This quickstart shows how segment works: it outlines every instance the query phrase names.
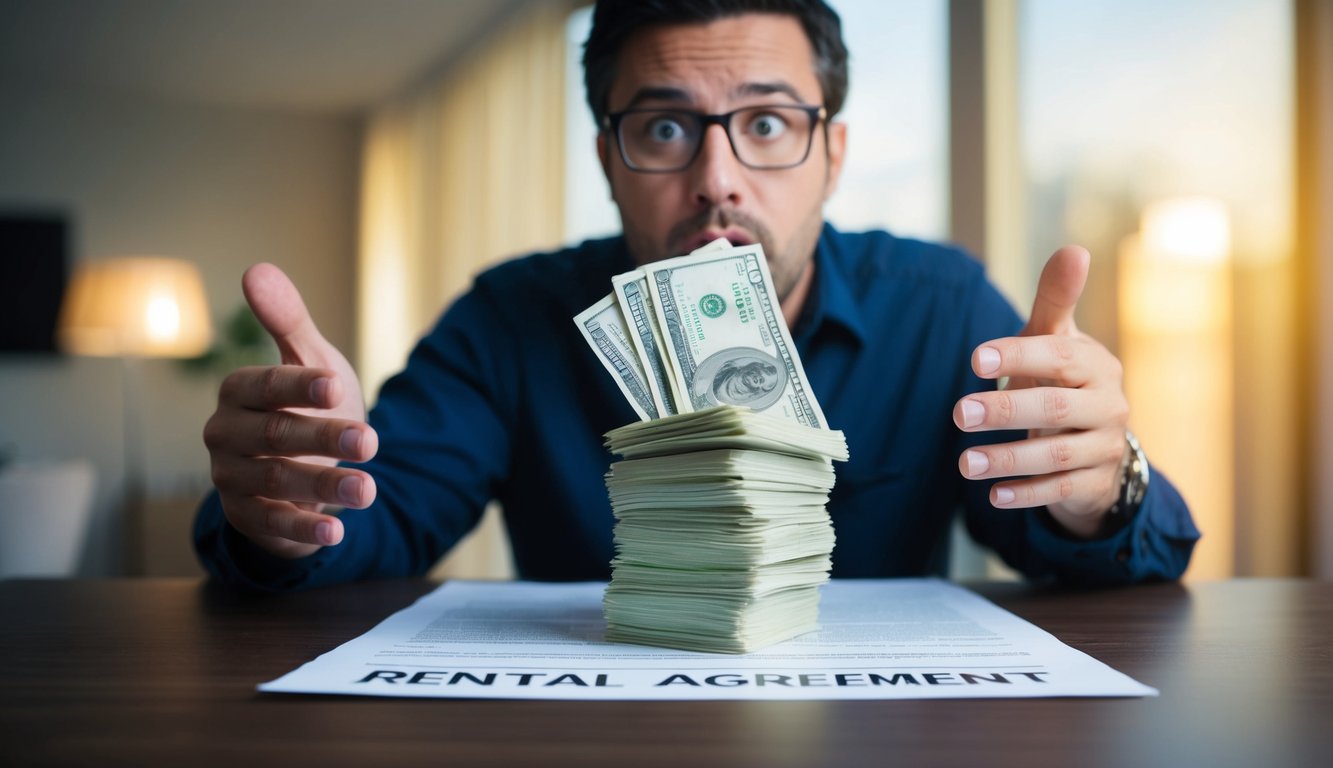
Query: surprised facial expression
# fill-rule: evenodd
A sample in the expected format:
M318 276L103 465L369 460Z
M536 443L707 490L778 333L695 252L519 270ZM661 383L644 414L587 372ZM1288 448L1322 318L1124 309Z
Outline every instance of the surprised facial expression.
M697 155L684 170L661 173L636 172L625 165L612 134L604 130L598 140L599 153L619 211L627 243L636 263L643 264L687 253L721 236L736 244L763 243L779 296L784 299L807 270L822 226L822 206L837 184L845 145L845 126L820 120L814 127L810 151L803 164L781 169L754 169L740 162L722 125L705 127ZM756 13L730 17L705 24L671 25L641 29L625 41L609 96L608 111L655 108L722 114L750 106L821 106L824 96L816 76L813 50L798 19L789 15ZM744 129L733 123L733 134Z

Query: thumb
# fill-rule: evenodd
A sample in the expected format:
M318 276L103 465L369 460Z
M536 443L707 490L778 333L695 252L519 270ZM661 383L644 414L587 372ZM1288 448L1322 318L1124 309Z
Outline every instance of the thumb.
M242 278L242 287L246 300L260 323L276 342L284 363L305 365L318 364L323 355L318 354L327 343L317 329L296 287L280 268L268 263L258 263L247 269Z
M1075 333L1074 312L1087 280L1091 256L1084 248L1077 246L1066 246L1056 251L1047 262L1041 274L1029 321L1020 335L1026 336L1058 334L1066 335Z

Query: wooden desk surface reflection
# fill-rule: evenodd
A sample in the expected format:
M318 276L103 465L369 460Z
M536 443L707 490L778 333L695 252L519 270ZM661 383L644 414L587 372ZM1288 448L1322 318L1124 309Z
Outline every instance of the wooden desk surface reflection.
M0 581L0 765L374 766L410 763L507 766L730 766L955 765L1260 766L1333 765L1333 582L1235 581L1067 593L1010 584L971 585L976 591L1086 652L1163 692L1158 699L1088 699L841 702L551 702L393 699L262 695L254 687L354 637L435 586L422 580L368 583L282 596L239 596L192 580Z

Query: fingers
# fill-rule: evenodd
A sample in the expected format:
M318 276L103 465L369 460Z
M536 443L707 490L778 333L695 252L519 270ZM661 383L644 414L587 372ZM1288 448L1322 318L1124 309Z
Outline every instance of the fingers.
M340 380L332 370L291 365L242 368L234 371L225 378L219 390L219 404L255 410L268 410L293 407L328 409L336 406L343 400L343 388Z
M362 422L305 415L286 410L260 411L230 409L217 411L204 426L204 441L215 461L225 461L227 457L248 458L266 456L308 457L315 456L358 462L368 461L378 450L378 436L374 429Z
M1023 481L998 483L990 489L990 501L993 506L1003 509L1024 509L1044 506L1053 511L1058 507L1063 509L1080 499L1104 499L1114 491L1106 473L1090 468L1061 473L1045 475ZM1065 511L1066 515L1080 516L1104 509L1100 500L1094 503L1083 503L1077 512Z
M271 500L334 505L346 508L365 508L373 502L376 495L376 488L373 478L363 471L342 467L331 467L279 458L219 460L212 468L214 486L227 489L228 495L234 497L261 497Z
M1125 447L1122 430L1099 430L1079 433L1067 433L1004 444L982 446L965 451L959 458L960 473L972 480L1021 476L1021 480L994 484L990 492L990 502L998 508L1024 508L1044 506L1065 511L1079 499L1087 500L1074 515L1103 510L1113 492L1116 473L1104 471L1108 466L1117 467L1122 460Z
M214 482L231 526L265 549L281 556L300 557L342 540L343 528L337 518L319 513L325 504L361 509L371 504L377 493L373 479L363 471L336 466L339 461L367 462L378 450L378 435L364 422L366 415L355 371L339 351L322 338L293 282L276 265L258 264L247 270L241 282L245 296L257 319L276 342L285 365L241 369L228 376L220 388L217 409L204 427L204 441L209 450Z
M1101 345L1078 331L1073 317L1089 272L1090 254L1078 246L1068 246L1051 255L1041 274L1030 319L1018 336L986 342L973 351L972 368L983 379L1008 379L1001 390L968 395L957 402L952 415L957 426L967 432L1007 429L1028 430L1028 439L1008 444L983 446L965 451L959 458L959 471L966 477L977 480L1019 476L1024 479L996 483L989 492L992 505L1002 508L1046 507L1060 524L1081 537L1095 534L1098 519L1114 501L1116 474L1124 451L1124 428L1128 420L1128 406L1121 384L1123 370L1118 359Z
M1064 387L1083 387L1101 380L1119 382L1122 375L1121 365L1117 358L1097 342L1086 336L1045 335L1034 337L1011 337L992 340L974 350L971 362L974 372L983 379L1007 378L1049 382Z
M980 446L966 450L959 457L959 471L970 480L1059 473L1099 466L1109 463L1120 464L1125 448L1123 431L1109 429L1092 431L1062 433L1002 444Z
M301 557L312 553L321 547L335 545L342 541L344 530L343 525L336 517L305 509L295 504L256 497L230 497L224 495L222 500L228 521L239 532L274 554L284 557Z
M284 363L306 364L318 359L322 350L328 345L316 327L298 290L282 270L271 264L261 263L252 266L243 275L242 286L245 297L256 317L276 342Z
M1050 430L1082 430L1114 426L1123 427L1128 418L1128 405L1119 391L1107 392L1096 390L1059 387L1035 387L1035 388L976 393L959 400L952 413L956 427L966 432L975 432L1007 429Z
M1040 277L1029 322L1021 335L1071 334L1075 332L1074 315L1076 306L1087 280L1091 258L1086 250L1078 246L1067 246L1055 252L1047 262Z

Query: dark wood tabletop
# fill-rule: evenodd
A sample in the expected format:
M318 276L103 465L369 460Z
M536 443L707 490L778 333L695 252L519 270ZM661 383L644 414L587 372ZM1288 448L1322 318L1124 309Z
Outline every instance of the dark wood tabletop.
M0 581L0 765L132 766L370 766L416 764L503 766L850 766L854 765L1067 766L1333 766L1333 582L1242 580L1079 592L1006 584L969 585L985 597L1161 692L1160 698L900 701L706 702L600 702L407 699L259 694L255 687L358 635L437 585L423 581L371 582L281 596L242 595L192 580Z

